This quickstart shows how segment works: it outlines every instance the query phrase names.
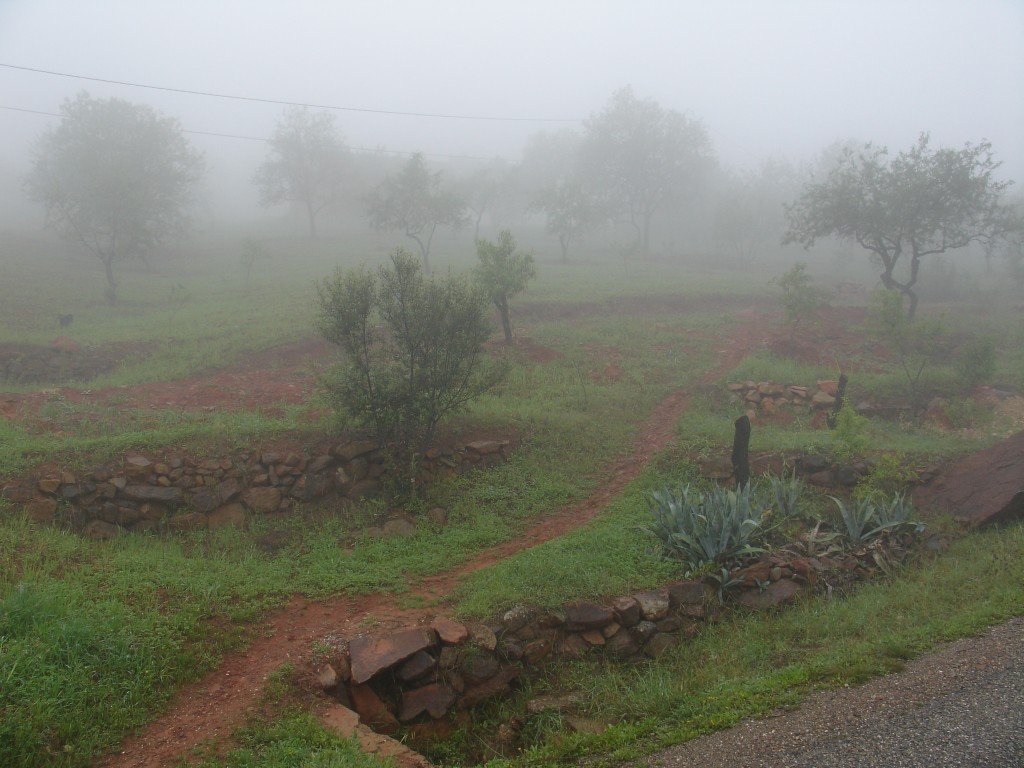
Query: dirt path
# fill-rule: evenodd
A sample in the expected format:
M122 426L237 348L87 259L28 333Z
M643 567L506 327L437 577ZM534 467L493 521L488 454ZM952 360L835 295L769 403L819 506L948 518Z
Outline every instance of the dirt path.
M225 657L220 666L201 680L178 691L163 714L122 745L119 751L96 764L105 768L158 768L178 763L193 750L225 740L257 707L266 677L290 659L294 664L308 654L314 641L328 634L350 637L365 629L365 620L372 616L375 628L412 624L435 616L439 609L404 609L396 605L392 594L377 594L358 597L341 596L315 603L296 596L287 607L271 615L253 635L260 637L246 651ZM559 537L588 523L635 478L658 452L668 446L675 435L675 424L689 403L689 394L677 390L664 399L648 418L629 451L611 462L606 471L607 480L586 499L562 508L505 543L489 549L448 572L424 579L410 593L429 601L446 597L465 576L521 551ZM748 312L729 338L721 343L715 365L700 378L698 385L715 381L765 341L767 322ZM408 592L402 602L410 602Z

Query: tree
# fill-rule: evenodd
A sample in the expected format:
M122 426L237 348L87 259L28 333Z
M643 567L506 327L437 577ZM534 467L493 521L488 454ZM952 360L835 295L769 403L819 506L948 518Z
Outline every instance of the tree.
M808 183L796 201L786 206L788 228L783 242L797 242L809 249L819 238L832 237L859 244L882 263L881 281L886 288L900 293L908 299L907 318L914 319L918 298L914 290L922 257L964 247L975 242L990 246L1012 229L1012 216L1000 199L1011 182L997 180L994 175L1000 164L994 160L989 141L966 145L961 149L931 149L927 132L913 146L890 160L886 149L866 144L860 151L844 150L824 181ZM907 277L897 278L896 271L906 253L909 260Z
M566 179L540 191L535 197L531 207L544 213L546 217L545 228L547 233L556 235L559 241L563 263L568 260L569 247L574 239L603 218L603 209L600 203L592 198L585 186L578 179Z
M261 204L265 206L286 202L303 204L307 214L310 236L317 238L316 218L327 206L337 203L344 192L349 164L349 152L336 131L334 115L325 112L313 113L302 107L290 107L283 114L269 143L268 157L257 171L254 180L259 190Z
M512 346L514 342L510 313L510 299L523 290L536 273L535 261L532 253L517 251L517 243L509 230L502 230L496 244L484 239L477 239L476 244L479 263L476 271L477 279L498 310L503 329L506 346Z
M430 172L427 168L422 154L416 153L407 162L399 174L387 178L370 197L367 211L373 228L386 231L399 230L416 242L419 247L425 273L430 274L429 254L433 237L439 224L457 228L465 222L463 203L452 193L442 187L441 172Z
M494 161L459 182L458 187L460 197L465 202L465 206L472 214L474 229L474 241L478 239L481 220L486 213L492 212L501 199L511 192L511 176L509 168L501 161Z
M702 123L676 112L662 108L655 100L637 98L630 87L626 87L616 92L604 111L586 121L582 160L594 195L606 198L611 209L620 215L625 215L636 232L637 244L645 254L650 251L650 225L655 214L694 189L714 163L711 141Z
M795 174L791 167L784 162L770 158L761 164L757 170L737 175L729 179L714 211L715 238L733 253L740 264L749 263L765 243L778 241L785 228L783 205L793 195Z
M206 171L202 155L190 147L178 122L148 107L115 98L95 99L83 92L61 105L62 123L40 136L34 148L33 166L24 186L31 197L46 206L47 224L64 237L82 244L101 261L105 270L108 300L113 304L118 297L114 266L128 259L144 257L146 251L162 241L185 230L189 221L187 214L195 185Z
M426 278L415 257L399 247L390 257L390 263L373 272L364 267L336 273L318 284L318 327L323 336L340 347L345 358L337 379L330 383L329 393L340 412L372 426L379 441L388 448L401 477L413 486L422 456L434 438L440 422L495 385L505 373L503 365L486 360L482 346L492 332L485 293L463 277L450 277L443 280Z
M825 301L824 292L813 284L813 279L807 271L807 265L803 262L797 262L778 279L778 283L782 291L781 301L788 321L792 324L791 331L791 340L799 326L804 320L814 317Z

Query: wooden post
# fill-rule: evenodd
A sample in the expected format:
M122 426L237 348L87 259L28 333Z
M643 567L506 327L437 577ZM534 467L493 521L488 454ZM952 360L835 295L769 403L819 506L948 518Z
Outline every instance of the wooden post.
M826 423L830 430L836 428L838 415L843 406L848 382L848 377L842 372L838 381L836 398L831 412L826 418Z
M750 471L748 450L751 431L751 425L748 416L744 415L735 421L734 425L735 429L731 461L733 468L733 473L739 488L743 488L749 483Z

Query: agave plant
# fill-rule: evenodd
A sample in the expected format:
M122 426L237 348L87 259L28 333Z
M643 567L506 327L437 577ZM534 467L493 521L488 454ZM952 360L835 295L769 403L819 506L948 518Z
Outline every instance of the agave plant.
M911 527L918 531L923 530L924 524L912 519L912 506L903 494L897 493L888 501L876 501L876 497L870 496L855 499L850 506L835 497L830 497L836 504L847 531L848 538L855 544L867 543L885 531L905 527Z
M718 488L703 493L693 490L688 484L675 493L667 489L650 492L654 524L649 530L661 541L665 553L684 562L692 572L714 563L720 564L743 555L764 551L755 544L761 531L764 507L752 499L749 485L735 491Z
M782 516L791 517L795 515L797 504L804 490L804 484L801 479L793 475L788 477L775 475L771 473L765 473L763 478L768 487L767 491L770 502L774 505L774 509Z

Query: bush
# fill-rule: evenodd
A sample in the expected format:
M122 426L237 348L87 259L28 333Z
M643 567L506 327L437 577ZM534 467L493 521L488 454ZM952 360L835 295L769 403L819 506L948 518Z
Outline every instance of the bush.
M717 488L707 492L699 492L686 485L677 493L664 489L650 493L655 525L649 530L659 539L666 555L684 562L690 571L697 571L713 564L723 564L737 557L762 551L758 544L765 531L762 525L767 508L752 496L749 485L736 491Z
M825 299L824 293L820 289L813 285L813 281L807 270L807 265L803 262L797 262L780 277L777 281L782 290L781 302L785 311L787 319L792 325L793 333L802 322L813 317L824 303Z
M401 248L391 254L391 264L373 273L364 268L342 271L318 284L318 328L323 335L341 348L345 359L337 375L323 381L336 408L348 417L372 426L380 443L388 448L403 486L414 483L422 455L432 442L441 419L463 408L502 379L506 367L486 359L482 346L492 333L486 294L461 277L425 278L416 259Z
M968 392L979 386L992 380L996 369L996 350L994 341L991 337L983 336L971 338L959 351L955 361L955 371L957 380L962 389Z
M832 452L836 460L842 463L848 463L863 455L869 445L869 439L867 433L868 419L858 413L845 397L843 403L835 419L835 426L831 433L832 441Z

